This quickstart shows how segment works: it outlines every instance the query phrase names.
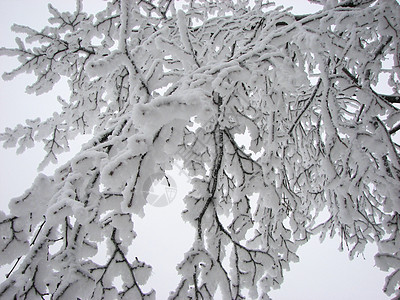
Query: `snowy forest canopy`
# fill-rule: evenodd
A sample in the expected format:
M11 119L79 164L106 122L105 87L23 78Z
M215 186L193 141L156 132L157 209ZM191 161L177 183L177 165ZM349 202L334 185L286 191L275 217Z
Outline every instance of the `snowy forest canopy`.
M84 12L82 1L77 0L76 12L61 12L49 4L50 25L40 31L14 24L13 31L24 37L16 39L17 48L0 48L0 55L17 56L20 66L2 76L7 81L22 73L33 73L37 80L27 87L27 93L41 94L50 91L62 77L66 77L71 91L69 99L57 98L63 108L46 120L30 120L0 135L4 147L16 147L20 153L42 141L46 154L39 168L57 162L57 155L69 150L68 143L78 135L89 135L90 139L76 156L56 170L53 176L39 174L32 186L20 197L10 200L10 215L0 211L0 264L12 263L13 267L0 287L0 297L12 299L155 299L155 290L145 291L143 287L151 273L151 267L135 255L135 219L143 216L149 190L148 180L158 173L169 182L169 172L178 160L191 179L192 190L184 199L186 207L181 216L195 228L193 244L177 267L181 280L169 299L213 299L218 288L225 299L269 299L267 292L280 286L290 263L299 260L295 250L314 236L338 235L351 257L361 253L367 243L377 243L379 250L375 258L378 267L389 272L383 290L389 295L400 296L400 147L392 140L400 128L399 102L400 8L396 0L320 0L321 10L313 14L296 15L267 1L178 1L164 0L116 0L107 2L107 8L93 16ZM394 92L390 95L379 94L374 87L386 74L387 84ZM93 260L101 245L106 244L107 255L104 261ZM117 277L123 281L121 290L113 284ZM241 143L242 135L248 136L249 145Z

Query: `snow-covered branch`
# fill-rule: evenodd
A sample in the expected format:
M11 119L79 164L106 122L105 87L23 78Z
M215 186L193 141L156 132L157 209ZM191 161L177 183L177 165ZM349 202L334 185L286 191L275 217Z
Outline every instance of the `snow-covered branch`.
M352 258L363 250L368 242L378 243L377 265L384 270L394 269L385 286L385 293L399 295L400 191L400 149L393 139L399 129L399 30L398 3L394 1L317 1L324 5L320 12L296 17L284 8L276 8L268 1L201 1L186 1L182 7L170 0L132 2L115 0L95 16L84 14L80 0L74 13L62 13L50 5L51 25L40 31L17 25L14 30L26 36L25 42L18 38L16 49L1 49L0 54L18 57L21 65L4 76L9 79L24 72L33 72L37 79L28 90L38 94L52 89L61 76L68 78L71 91L69 99L58 99L62 109L47 120L30 120L14 129L7 128L0 136L5 147L16 147L20 153L42 141L46 152L43 166L50 161L56 163L58 154L68 150L68 142L80 133L90 135L79 153L51 176L40 175L24 195L11 201L9 215L0 212L2 264L16 262L8 277L0 287L0 296L7 298L51 297L55 298L155 299L155 291L146 292L143 287L152 268L134 256L133 219L143 215L154 173L167 178L166 173L177 160L183 160L182 167L191 179L193 189L184 199L186 207L181 216L195 228L194 243L178 266L181 281L169 299L213 299L218 287L226 299L268 299L268 292L282 284L284 273L292 262L298 261L297 249L314 235L339 235ZM383 73L389 74L387 85L393 89L393 96L375 93L375 85ZM94 259L103 241L109 251L102 262ZM382 67L382 62L393 57L392 68ZM120 291L113 284L117 277L123 281Z

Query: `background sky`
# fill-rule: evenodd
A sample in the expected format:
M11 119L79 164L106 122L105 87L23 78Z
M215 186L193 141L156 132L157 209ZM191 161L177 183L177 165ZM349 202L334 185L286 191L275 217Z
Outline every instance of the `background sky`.
M381 291L386 273L380 271L374 267L373 256L376 250L374 246L367 247L365 258L359 257L349 261L347 252L338 252L339 240L327 238L321 245L316 237L298 250L301 262L291 265L291 271L286 273L284 282L280 290L272 292L270 296L277 300L293 299L302 300L337 299L359 299L370 300L389 299ZM176 199L168 206L159 208L147 205L145 219L135 221L135 229L138 235L134 245L135 256L153 266L153 275L147 284L157 290L157 299L166 299L169 291L173 289L179 281L175 267L183 258L183 253L191 247L193 229L181 220L180 213L183 208L182 199L190 187L184 174L177 174L173 177L178 186ZM39 116L44 119L57 109L56 95L61 95L67 99L69 92L61 81L56 90L39 97L24 94L25 86L33 81L30 75L22 75L11 81L5 82L0 79L0 132L3 132L5 127L13 127L26 119L32 119ZM30 186L37 174L36 169L44 154L40 146L17 156L14 149L0 149L0 209L7 211L7 205L10 199L20 195ZM0 10L2 14L0 21L0 46L15 47L15 34L11 32L10 27L13 23L30 26L40 30L47 22L48 16L47 3L51 1L59 10L74 9L75 0L0 0ZM294 12L300 14L314 11L319 8L303 0L289 1L282 0L275 3L286 5L294 5ZM95 12L103 7L105 2L101 0L83 0L85 11ZM0 57L0 73L10 70L16 63L15 58ZM70 153L59 158L61 164L79 150L79 141L72 144ZM1 268L0 273L0 283L3 279L9 268ZM43 171L50 176L56 167L50 166Z

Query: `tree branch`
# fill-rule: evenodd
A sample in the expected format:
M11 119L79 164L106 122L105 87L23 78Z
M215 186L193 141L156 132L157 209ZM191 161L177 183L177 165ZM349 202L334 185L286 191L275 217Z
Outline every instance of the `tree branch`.
M302 116L307 110L311 104L316 95L317 92L322 81L322 80L320 77L315 87L314 88L313 92L308 102L302 111L298 116L292 125L288 132L289 136L290 134L291 136L292 132Z

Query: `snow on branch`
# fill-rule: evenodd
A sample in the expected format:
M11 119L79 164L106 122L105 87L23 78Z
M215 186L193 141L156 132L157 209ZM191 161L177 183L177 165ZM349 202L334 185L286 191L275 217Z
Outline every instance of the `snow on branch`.
M35 119L6 130L0 136L4 147L17 147L18 154L42 141L46 154L41 167L56 162L59 154L69 149L68 142L79 134L90 135L78 154L56 170L53 176L39 175L31 187L20 197L10 200L10 215L0 212L0 248L3 253L0 263L14 263L6 279L0 286L0 298L109 299L155 299L155 290L144 288L152 268L135 256L133 223L138 216L144 217L152 183L161 178L172 183L170 171L179 160L193 187L184 199L185 207L181 217L195 229L192 245L178 266L180 281L169 299L214 299L218 289L226 299L269 299L269 290L279 288L291 263L298 262L297 249L313 236L341 236L341 249L348 248L350 258L361 253L368 242L378 243L377 266L390 273L384 287L386 294L399 296L400 222L400 149L395 140L400 125L399 98L399 5L394 1L318 1L323 7L319 12L298 16L281 7L275 8L270 1L184 1L183 6L171 1L109 1L106 8L93 16L85 13L79 0L75 13L61 12L50 5L50 25L39 31L18 25L12 28L27 39L16 38L16 49L0 48L0 54L18 58L20 65L2 77L11 80L19 74L32 72L36 78L27 91L38 94L51 90L62 76L68 79L71 92L69 99L57 98L62 108L46 120ZM393 90L393 95L376 93L373 87L384 72L390 75L386 85ZM103 247L108 248L103 261L96 258ZM381 64L389 57L394 58L390 68ZM115 280L121 280L120 288L115 287Z

